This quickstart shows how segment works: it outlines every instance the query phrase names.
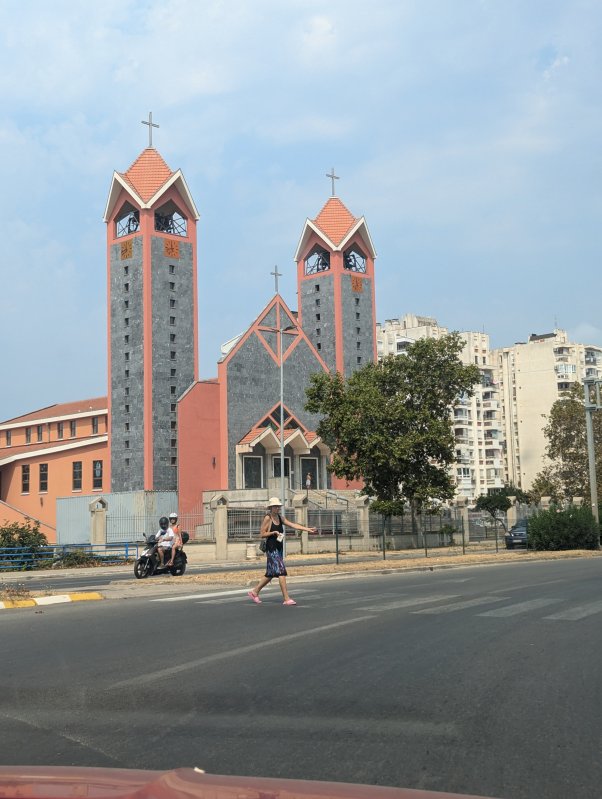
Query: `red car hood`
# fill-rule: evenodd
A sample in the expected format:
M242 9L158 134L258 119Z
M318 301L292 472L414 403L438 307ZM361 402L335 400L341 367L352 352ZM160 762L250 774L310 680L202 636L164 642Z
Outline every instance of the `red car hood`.
M485 799L479 797L448 793L341 783L265 778L210 775L196 769L179 769L165 772L119 769L57 767L0 767L0 799L126 799Z

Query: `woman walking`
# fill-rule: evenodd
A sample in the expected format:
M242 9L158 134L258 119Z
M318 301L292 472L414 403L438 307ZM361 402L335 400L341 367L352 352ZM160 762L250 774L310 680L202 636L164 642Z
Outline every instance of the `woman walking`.
M274 577L278 578L283 597L283 605L296 605L296 601L289 596L286 581L287 573L283 558L284 525L299 530L305 530L309 532L316 532L316 528L309 528L288 520L279 514L283 505L277 497L269 498L267 513L262 523L261 530L261 537L266 540L266 548L267 564L265 576L260 581L254 589L248 592L250 599L257 604L261 603L259 596L260 591L271 582Z

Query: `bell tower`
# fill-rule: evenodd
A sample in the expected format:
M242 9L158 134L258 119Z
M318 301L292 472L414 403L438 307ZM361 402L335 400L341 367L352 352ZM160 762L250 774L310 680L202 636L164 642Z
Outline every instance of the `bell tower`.
M113 492L139 490L175 490L177 486L177 400L198 377L197 282L196 225L199 215L181 171L172 171L152 144L152 121L150 117L149 123L149 144L125 173L114 172L104 216L107 228L108 349L111 488Z
M356 218L334 193L334 171L328 176L332 181L332 194L315 219L306 221L296 253L299 312L301 326L331 371L337 371L346 376L377 358L375 326L374 260L376 255L364 217Z

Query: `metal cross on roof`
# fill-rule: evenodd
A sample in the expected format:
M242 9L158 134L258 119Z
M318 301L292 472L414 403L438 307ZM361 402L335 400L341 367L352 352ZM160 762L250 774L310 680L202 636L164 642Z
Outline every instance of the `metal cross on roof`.
M275 266L274 271L270 273L270 274L274 276L275 280L275 293L278 294L278 280L279 276L283 276L281 275L283 274L278 272L278 268L279 267Z
M149 112L149 117L148 121L141 121L141 124L148 125L149 129L149 147L152 147L152 128L159 128L159 125L152 122L152 112L153 111Z
M339 176L335 175L334 167L332 167L331 172L332 173L326 173L326 176L331 179L332 185L332 196L335 196L335 182L333 181L340 179Z

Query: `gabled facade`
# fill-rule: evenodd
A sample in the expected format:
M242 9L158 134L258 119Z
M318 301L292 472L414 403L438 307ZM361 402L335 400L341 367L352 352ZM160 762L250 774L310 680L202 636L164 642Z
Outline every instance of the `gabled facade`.
M228 456L222 459L221 481L223 486L242 488L269 487L276 478L280 479L280 445L268 431L280 429L280 365L282 357L284 410L286 436L285 461L285 476L290 487L298 488L301 484L301 463L298 459L302 453L320 460L323 454L318 442L308 434L316 428L319 418L305 411L305 389L312 374L328 370L325 363L297 322L296 316L286 305L277 294L218 365L218 377L223 418L221 450ZM295 430L305 433L305 438L290 435ZM325 485L324 465L317 464L319 469Z

